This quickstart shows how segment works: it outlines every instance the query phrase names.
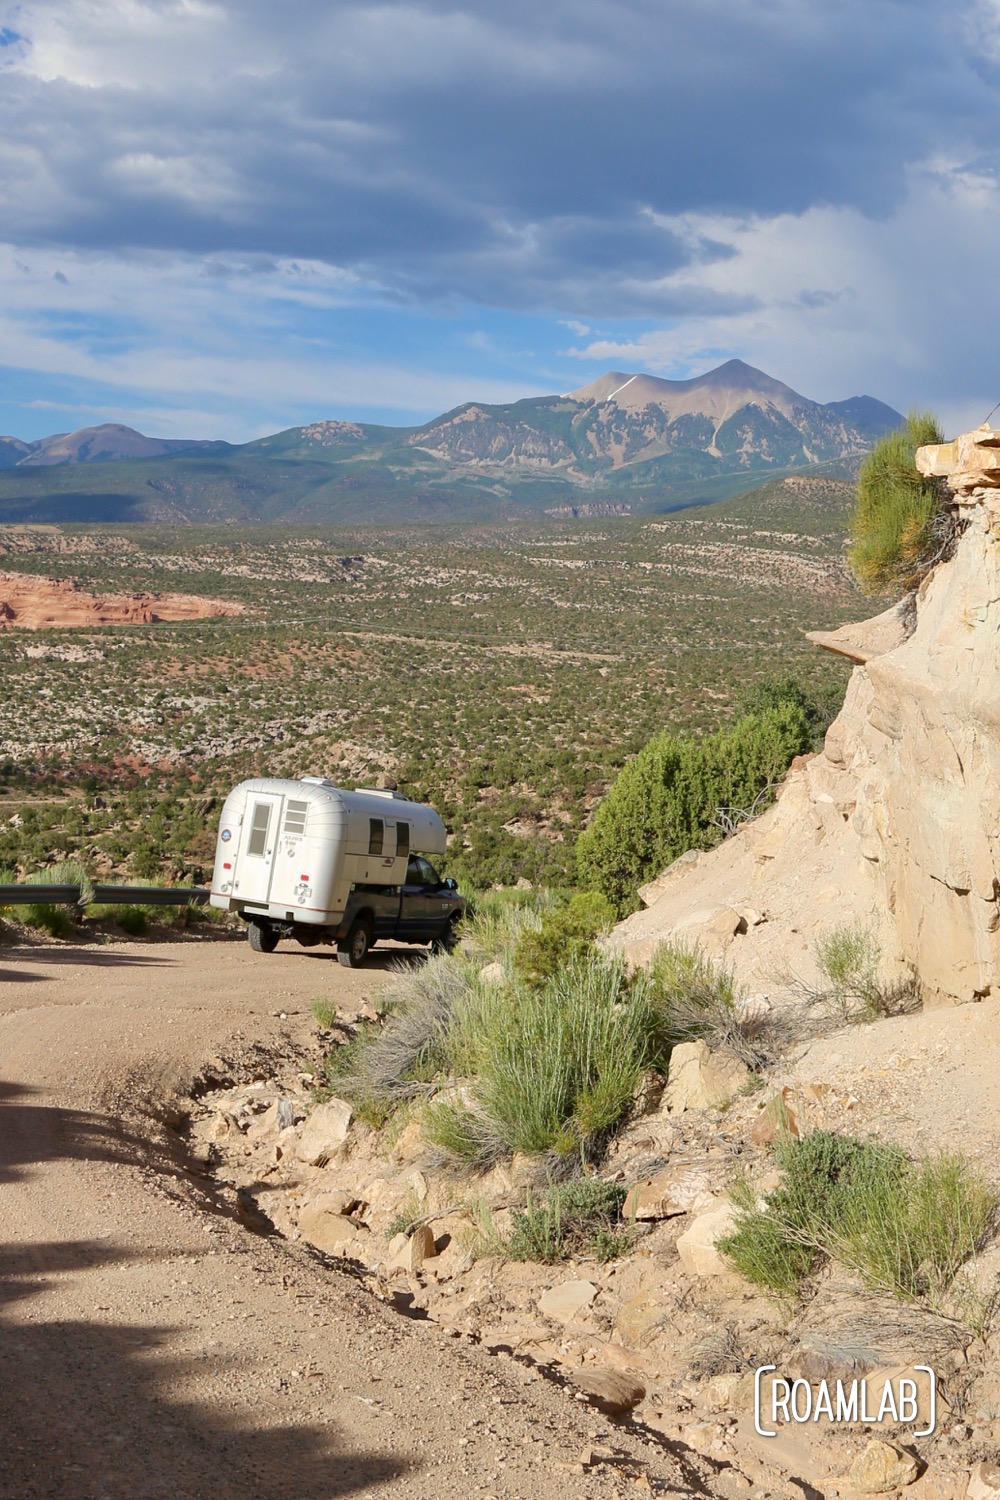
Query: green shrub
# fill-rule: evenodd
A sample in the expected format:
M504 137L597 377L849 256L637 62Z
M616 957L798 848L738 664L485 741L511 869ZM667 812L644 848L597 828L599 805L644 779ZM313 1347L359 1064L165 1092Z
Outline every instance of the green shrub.
M738 717L759 716L788 702L802 709L815 749L820 745L827 729L842 707L844 695L843 682L825 682L819 687L805 684L792 674L787 673L779 676L765 676L740 691L734 701Z
M553 975L561 966L584 960L593 949L594 939L601 933L611 930L616 914L608 899L596 890L575 893L566 905L543 912L540 927L525 929L514 950L512 961L514 972L529 984L537 985Z
M455 1050L456 1036L451 1034L455 1008L478 983L478 977L458 960L448 955L437 955L417 966L400 969L388 997L389 1013L384 1025L372 1024L360 1030L348 1044L335 1048L326 1060L326 1076L339 1093L356 1104L365 1100L369 1108L388 1114L404 1100L432 1092L431 1081L452 1064L449 1052Z
M941 1155L912 1164L900 1149L819 1130L799 1140L789 1136L779 1139L775 1152L782 1183L758 1205L746 1184L734 1195L741 1213L734 1233L719 1242L719 1250L752 1282L780 1295L792 1293L827 1259L834 1259L860 1274L868 1285L906 1299L925 1297L938 1304L962 1265L973 1256L992 1230L998 1196L962 1157Z
M514 1152L592 1155L627 1114L641 1078L655 1056L658 1040L645 977L640 974L630 983L621 957L596 954L592 959L563 967L538 987L494 987L476 1003L459 1011L458 1031L470 1086L471 1105L444 1103L429 1107L425 1126L428 1136L443 1148L467 1160L482 1161Z
M37 902L21 909L21 919L26 925L63 940L70 937L76 932L76 922L74 912L64 905ZM82 904L92 895L92 886L85 867L78 860L65 860L46 868L37 874L29 877L29 883L41 885L74 885L80 888Z
M577 843L577 861L581 886L604 893L619 916L634 908L637 888L687 850L710 848L724 836L722 813L731 818L759 811L772 786L785 772L794 756L810 748L812 736L802 707L786 701L703 739L678 738L668 731L656 736L625 766Z
M124 904L116 907L114 913L114 920L116 924L122 931L131 936L141 936L145 934L148 928L149 918L147 909L141 905L129 904Z
M698 946L678 942L659 945L647 969L650 1004L655 1017L660 1055L667 1055L675 1044L704 1039L713 1050L725 1049L755 1070L773 1061L785 1036L780 1018L765 1008L743 1010L731 971L709 959Z
M513 1211L511 1231L507 1236L499 1235L488 1219L481 1226L482 1239L491 1253L505 1255L517 1261L534 1261L551 1264L570 1258L592 1257L600 1261L608 1261L626 1252L634 1242L634 1226L622 1217L627 1193L623 1185L588 1177L550 1187L537 1204L528 1199L525 1209Z
M491 961L505 957L511 953L524 933L537 929L541 923L543 913L558 901L545 887L522 890L515 888L504 888L499 890L474 893L468 900L463 936L467 948L482 961Z
M842 925L819 937L815 945L816 964L830 986L831 996L847 1018L858 1004L863 1014L872 1017L878 1012L880 948L874 932L860 925Z
M77 927L72 913L66 907L45 903L33 903L22 909L22 921L26 925L46 933L55 938L66 939L74 935Z
M933 414L911 411L903 428L884 437L865 459L860 472L855 509L851 515L849 561L859 585L869 595L915 588L941 543L941 523L947 512L945 492L939 481L919 475L914 463L917 447L942 441L942 433Z

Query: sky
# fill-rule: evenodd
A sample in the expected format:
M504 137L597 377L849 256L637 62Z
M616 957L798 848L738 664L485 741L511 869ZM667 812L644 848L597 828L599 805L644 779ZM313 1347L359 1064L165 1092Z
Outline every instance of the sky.
M868 393L900 409L933 408L949 433L978 424L1000 397L994 288L1000 255L1000 0L517 0L352 4L331 0L0 0L0 431L28 439L112 420L164 437L247 439L325 417L415 425L468 399L498 402L578 388L610 368L684 379L738 356L820 402Z

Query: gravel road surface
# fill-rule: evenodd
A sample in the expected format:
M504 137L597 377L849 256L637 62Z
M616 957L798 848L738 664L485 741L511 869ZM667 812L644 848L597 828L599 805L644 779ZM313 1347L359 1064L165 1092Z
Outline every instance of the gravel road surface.
M341 1496L530 1497L720 1494L700 1460L670 1453L636 1429L615 1427L529 1368L398 1314L351 1278L277 1238L254 1235L232 1218L209 1181L189 1172L161 1121L143 1111L218 1055L250 1044L287 1045L311 1036L310 999L323 994L346 1008L375 993L387 956L358 972L342 969L328 950L279 951L265 958L237 941L193 938L155 943L0 945L0 1500L331 1500ZM580 1451L595 1440L621 1450L623 1460L583 1471Z

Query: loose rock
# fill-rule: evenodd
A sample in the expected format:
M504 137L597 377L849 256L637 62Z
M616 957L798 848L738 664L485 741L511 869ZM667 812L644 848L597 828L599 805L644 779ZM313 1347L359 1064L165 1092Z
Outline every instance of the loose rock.
M693 1275L701 1277L724 1274L732 1270L716 1247L718 1240L733 1232L736 1224L732 1207L728 1203L698 1216L687 1231L678 1237L676 1247L684 1269Z
M606 1414L612 1416L623 1416L630 1412L646 1398L646 1387L630 1373L602 1365L588 1365L568 1372L572 1383L589 1397L593 1404Z
M353 1116L350 1105L343 1100L333 1099L316 1107L306 1122L297 1149L297 1155L300 1160L311 1165L323 1165L337 1154L346 1141Z
M544 1315L562 1323L570 1322L592 1303L598 1292L597 1286L586 1280L576 1280L562 1283L544 1292L539 1298L537 1304L539 1311Z
M865 1494L881 1494L912 1484L919 1474L919 1465L911 1455L883 1441L876 1439L869 1442L863 1451L854 1459L845 1482L851 1487Z
M735 1058L712 1052L703 1040L674 1046L670 1059L667 1087L664 1094L664 1106L671 1115L689 1109L702 1109L716 1106L738 1094L749 1078L749 1070Z

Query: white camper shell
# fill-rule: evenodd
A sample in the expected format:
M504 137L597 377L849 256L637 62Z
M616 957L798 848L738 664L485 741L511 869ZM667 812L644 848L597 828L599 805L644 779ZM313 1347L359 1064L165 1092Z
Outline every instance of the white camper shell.
M464 900L455 893L455 881L441 881L423 855L444 853L447 833L438 812L386 789L343 790L322 777L299 779L257 778L241 782L227 798L221 815L210 899L211 905L240 914L250 925L250 943L259 951L272 951L281 936L292 936L303 944L337 940L345 962L360 963L372 942L381 937L428 942L445 940L464 911Z

